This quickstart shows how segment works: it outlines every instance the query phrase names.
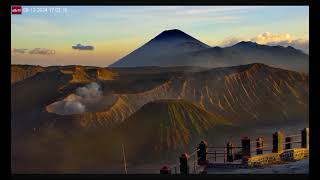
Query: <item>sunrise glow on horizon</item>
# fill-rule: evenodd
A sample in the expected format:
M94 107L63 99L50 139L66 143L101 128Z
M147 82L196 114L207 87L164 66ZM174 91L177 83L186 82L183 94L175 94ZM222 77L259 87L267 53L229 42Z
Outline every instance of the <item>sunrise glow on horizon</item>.
M242 40L254 41L261 44L280 45L291 45L308 53L309 45L309 6L271 6L267 7L259 6L106 6L102 7L94 6L58 6L65 9L65 12L53 13L28 12L18 15L11 15L11 37L12 47L11 64L29 64L45 66L54 65L68 65L72 64L96 66L108 66L149 41L163 31L170 29L179 29L199 40L211 46L227 46L232 45ZM92 45L93 49L84 47ZM30 8L33 6L24 6Z

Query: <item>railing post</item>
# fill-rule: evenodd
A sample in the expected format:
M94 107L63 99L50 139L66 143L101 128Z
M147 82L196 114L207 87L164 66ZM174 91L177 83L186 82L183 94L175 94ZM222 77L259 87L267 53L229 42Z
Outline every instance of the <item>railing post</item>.
M203 140L202 140L198 146L197 157L198 155L198 165L206 165L208 163L207 158L207 142Z
M197 153L195 153L193 163L194 173L196 173L196 165L198 157L197 158Z
M227 162L233 162L234 158L233 148L233 144L229 142L227 144Z
M257 150L256 148L256 154L259 155L263 154L263 139L260 137L256 139L256 146Z
M241 139L242 149L242 160L246 161L247 158L251 157L250 146L250 139L247 137L243 137L245 138Z
M275 132L273 135L273 147L272 152L275 153L281 153L279 152L283 151L283 137L284 137L282 133L283 132L277 131L279 132Z
M189 155L186 153L184 153L179 157L180 161L180 173L183 174L189 174L189 168L188 161Z
M171 174L171 171L169 167L165 166L163 166L160 170L160 174Z
M285 149L287 150L288 149L292 149L292 137L286 137L285 140Z
M301 148L305 148L309 149L309 128L304 128L301 132Z

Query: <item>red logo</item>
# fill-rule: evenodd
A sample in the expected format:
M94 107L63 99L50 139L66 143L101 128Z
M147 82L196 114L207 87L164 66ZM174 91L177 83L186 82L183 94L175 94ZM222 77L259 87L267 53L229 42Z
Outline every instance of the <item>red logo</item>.
M12 6L12 14L22 14L22 7L20 6Z

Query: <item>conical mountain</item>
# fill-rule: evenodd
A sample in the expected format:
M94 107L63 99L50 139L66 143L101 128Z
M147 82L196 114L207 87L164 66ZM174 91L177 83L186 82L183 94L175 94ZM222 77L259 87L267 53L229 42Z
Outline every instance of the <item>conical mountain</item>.
M174 29L172 30L168 30L164 31L148 42L141 47L132 52L126 56L122 58L109 67L126 67L147 66L157 66L162 64L161 59L179 54L193 52L211 47L207 45L187 34L180 30Z
M234 66L252 63L261 63L279 68L302 72L309 72L309 56L302 51L294 48L290 46L286 47L280 46L274 46L264 45L249 41L242 41L232 46L223 48L219 47L211 47L203 43L189 35L177 29L169 30L163 32L151 40L147 43L111 65L111 67L127 67L150 66L159 66L163 67L174 66L187 66L208 67L212 68L219 67Z

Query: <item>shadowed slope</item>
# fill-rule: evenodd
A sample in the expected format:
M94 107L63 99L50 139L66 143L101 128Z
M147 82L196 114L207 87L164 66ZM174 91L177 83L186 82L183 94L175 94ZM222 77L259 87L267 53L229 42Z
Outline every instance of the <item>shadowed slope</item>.
M140 149L138 153L142 156L147 150L150 152L155 152L150 157L160 157L157 153L161 155L169 155L164 153L166 153L178 150L188 149L188 147L194 143L195 139L201 139L208 130L212 131L216 128L226 128L231 126L230 122L218 114L208 112L189 102L182 100L156 100L143 105L139 110L134 113L121 124L119 128L120 133L124 140L124 141L129 149ZM149 156L145 153L146 159ZM149 148L149 149L142 148L144 147Z

